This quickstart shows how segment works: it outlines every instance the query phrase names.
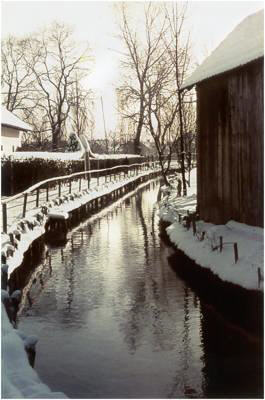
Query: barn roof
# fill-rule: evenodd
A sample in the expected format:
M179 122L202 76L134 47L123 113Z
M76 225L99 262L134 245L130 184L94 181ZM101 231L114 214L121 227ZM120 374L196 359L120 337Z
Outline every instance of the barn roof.
M25 131L32 130L31 126L19 119L19 118L2 106L1 113L1 125L4 126L11 127L16 129Z
M197 83L209 78L231 70L255 60L264 56L264 9L256 13L251 15L246 18L239 24L236 27L204 61L187 79L183 84L182 89L190 87Z

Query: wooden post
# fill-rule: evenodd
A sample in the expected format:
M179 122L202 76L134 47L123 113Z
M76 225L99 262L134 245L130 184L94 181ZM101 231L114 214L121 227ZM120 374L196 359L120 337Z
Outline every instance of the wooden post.
M98 169L97 178L97 186L99 186L99 158L97 161L97 171Z
M58 186L58 196L61 197L61 181L59 181Z
M5 203L2 204L2 208L3 224L3 232L6 233L7 233L7 204Z
M223 237L221 236L219 237L220 247L220 252L222 252L223 248Z
M79 192L81 192L82 184L82 178L80 178L79 181Z
M72 184L71 178L70 177L69 186L69 193L71 193L72 187L71 183Z
M25 193L24 196L23 211L23 219L25 217L26 213L27 199L27 193Z
M14 173L13 160L11 160L10 167L10 194L13 195L14 193Z
M262 280L261 269L259 266L257 270L258 276L258 285L260 288L260 284Z
M238 248L237 243L234 243L234 251L235 263L237 263L238 259Z
M192 218L192 222L193 232L194 237L196 233L196 224L195 217L193 214Z
M86 150L84 157L84 167L85 171L89 171L90 167L90 161L88 152ZM88 189L90 186L90 176L88 172L86 175L86 177L88 184Z
M89 153L87 153L88 161L88 169L90 172L90 160ZM90 188L90 182L91 176L90 178L90 173L88 173L88 188Z
M49 184L47 184L46 191L46 200L48 203L49 199Z
M36 207L39 207L39 188L37 188L36 195Z

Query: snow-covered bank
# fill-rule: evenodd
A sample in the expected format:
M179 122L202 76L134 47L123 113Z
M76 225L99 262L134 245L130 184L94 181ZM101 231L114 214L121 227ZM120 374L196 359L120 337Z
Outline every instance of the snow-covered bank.
M3 303L2 306L2 385L2 389L1 398L13 398L17 399L22 398L67 398L62 392L52 392L49 387L41 382L35 370L30 366L24 347L24 343L17 330L13 328L13 327L9 321Z
M77 191L54 199L41 205L39 208L34 208L28 211L25 218L20 218L20 210L17 217L9 228L7 234L2 234L1 253L6 259L6 263L8 266L8 277L22 262L24 253L26 252L33 241L45 233L44 227L49 218L55 217L68 219L68 213L93 200L99 197L110 193L122 187L127 183L135 181L138 177L148 175L158 169L154 169L152 170L142 171L136 176L124 178L120 181L115 181L102 183L100 186L95 185L89 189L82 190L81 192ZM13 244L11 240L10 233L13 237Z
M196 174L194 169L191 177L192 179L191 190L186 198L182 197L178 197L174 189L169 192L165 198L161 201L159 213L162 220L170 223L166 230L171 242L199 265L210 270L222 280L238 285L246 289L263 290L263 280L264 268L263 264L264 244L264 231L262 228L250 226L240 223L234 221L230 221L224 225L216 225L202 221L196 221L196 234L194 235L192 228L188 230L186 226L185 222L179 222L179 214L183 217L187 215L187 210L193 213L196 209L196 195L194 192L194 188L196 181ZM234 243L237 243L238 253L238 260L236 261L235 256Z

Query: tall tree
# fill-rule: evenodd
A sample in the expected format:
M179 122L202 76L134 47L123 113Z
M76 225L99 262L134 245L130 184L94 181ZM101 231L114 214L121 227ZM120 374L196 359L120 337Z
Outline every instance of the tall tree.
M156 22L159 17L160 12L160 8L151 3L144 5L144 33L139 33L136 26L132 23L130 23L126 7L123 3L122 10L121 37L125 47L125 54L122 61L122 67L124 71L124 82L119 89L123 95L124 102L127 106L127 110L126 117L132 119L136 122L136 129L134 141L135 152L140 154L140 140L142 131L144 124L147 104L146 101L146 79L150 71L162 56L164 50L160 45L162 42L165 31L162 27L158 33L156 30Z
M53 149L57 148L59 140L62 136L65 124L70 112L71 104L70 96L77 79L80 81L84 75L88 70L87 63L90 59L88 47L82 50L74 43L72 35L72 29L65 25L55 22L47 29L43 31L30 41L28 49L28 55L30 55L28 66L32 68L33 73L38 91L37 96L38 105L44 111L44 117L49 123L52 136L52 143ZM36 59L36 63L31 61Z
M83 89L76 76L76 80L74 85L72 85L69 95L68 100L70 104L70 117L72 130L79 136L82 134L84 134L92 136L95 123L94 118L93 111L94 99L92 90Z
M32 99L34 91L34 78L32 74L32 65L24 59L28 47L29 39L25 37L20 39L13 36L10 36L2 40L1 50L2 66L1 75L2 97L2 103L8 110L12 112L16 110L18 111L22 111L26 108L33 107ZM32 62L36 61L32 58Z
M91 52L87 45L83 45L74 42L72 29L66 25L55 22L49 26L24 38L8 37L2 41L2 102L8 110L12 111L33 126L33 131L30 136L35 141L40 144L51 136L53 149L58 148L58 143L69 123L70 111L72 115L72 120L76 126L77 130L85 129L85 125L89 125L90 130L93 125L92 111L91 106L87 108L90 91L85 92L82 88L82 80L88 72L88 68L92 59ZM78 84L78 94L75 90Z
M184 145L185 127L184 128L185 91L182 90L182 86L186 77L190 64L190 50L189 35L184 33L184 27L186 16L186 5L180 7L178 3L173 3L164 7L167 20L169 24L169 41L167 46L168 50L169 62L174 66L175 84L175 88L178 100L178 118L179 124L180 146L180 159L183 193L184 197L187 193L187 190L185 172L185 149Z
M154 67L147 78L146 82L147 92L146 96L147 102L147 113L146 124L154 141L163 177L166 184L169 185L169 182L167 176L170 166L172 153L176 145L177 135L176 130L172 136L172 129L174 126L178 109L178 103L175 90L172 84L173 80L172 72L174 71L171 64L168 61L167 53L166 53Z

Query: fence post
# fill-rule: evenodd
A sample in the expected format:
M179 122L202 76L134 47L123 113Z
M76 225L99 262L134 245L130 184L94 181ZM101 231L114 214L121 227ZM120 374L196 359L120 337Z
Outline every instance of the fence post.
M82 178L80 178L79 181L79 192L81 192L82 185L81 181L82 183Z
M39 187L36 192L36 207L39 207Z
M234 251L235 263L237 263L238 259L238 248L237 243L234 243Z
M221 236L219 237L220 247L220 252L222 252L223 248L223 237Z
M72 185L71 186L72 182L70 177L69 186L69 193L71 193Z
M23 219L25 217L26 213L27 199L27 193L25 193L24 196L23 211Z
M259 266L257 270L258 276L258 284L260 288L260 284L262 280L261 269Z
M59 181L58 186L58 194L60 198L61 196L61 181Z
M49 199L49 184L47 184L46 193L46 200L48 203Z
M3 232L6 233L7 233L7 204L5 203L2 204L2 208L3 224Z
M97 186L99 186L99 158L97 161L97 171L98 169L97 178Z
M196 233L196 226L195 215L192 215L192 219L193 233L194 237Z

